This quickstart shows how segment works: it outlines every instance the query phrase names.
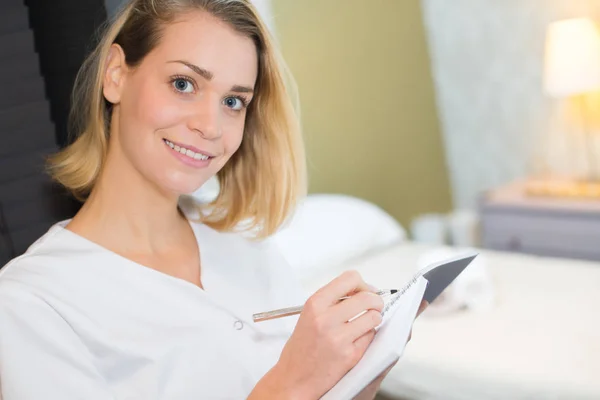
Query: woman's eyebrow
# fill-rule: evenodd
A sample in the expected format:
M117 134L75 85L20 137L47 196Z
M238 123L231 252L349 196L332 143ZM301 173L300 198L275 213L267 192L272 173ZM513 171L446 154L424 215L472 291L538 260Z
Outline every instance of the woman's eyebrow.
M232 92L243 93L252 93L254 92L253 88L244 86L237 85L233 85L231 89Z
M190 63L182 60L173 60L175 61L170 61L167 63L178 63L182 64L186 66L192 70L197 74L210 81L213 77L213 73L207 70Z
M189 68L197 74L209 81L214 77L213 73L205 69L183 60L174 60L167 63L178 63L184 65ZM233 92L242 93L253 93L254 89L250 87L238 85L234 85L230 90Z

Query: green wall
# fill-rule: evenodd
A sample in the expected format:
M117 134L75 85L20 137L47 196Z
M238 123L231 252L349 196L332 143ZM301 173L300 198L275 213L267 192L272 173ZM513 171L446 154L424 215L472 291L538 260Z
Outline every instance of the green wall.
M297 81L300 92L302 120L307 147L309 165L310 193L342 193L356 196L372 201L406 224L420 212L449 211L451 204L448 176L435 104L433 85L419 0L272 0L276 33L286 59Z

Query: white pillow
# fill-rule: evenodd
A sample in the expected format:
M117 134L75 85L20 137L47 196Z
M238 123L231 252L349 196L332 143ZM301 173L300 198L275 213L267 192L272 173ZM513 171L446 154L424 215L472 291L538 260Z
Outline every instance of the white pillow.
M325 268L342 264L373 250L403 241L406 237L405 231L397 221L380 208L367 201L344 195L315 194L307 197L299 206L290 222L274 235L273 239L285 257L301 278L306 278Z

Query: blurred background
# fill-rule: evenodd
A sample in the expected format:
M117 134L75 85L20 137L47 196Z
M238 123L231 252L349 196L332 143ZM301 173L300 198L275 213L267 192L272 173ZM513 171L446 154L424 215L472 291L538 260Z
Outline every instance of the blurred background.
M309 287L344 268L357 268L375 282L404 278L413 269L466 248L477 248L482 254L465 279L456 283L442 319L428 318L415 326L416 334L404 359L382 385L382 396L409 399L600 399L600 324L597 317L600 298L600 38L596 24L600 19L600 0L254 0L280 46L299 87L303 128L307 149L311 194L290 224L275 239ZM67 128L70 89L79 66L94 43L95 32L121 6L121 0L1 0L0 7L0 136L0 265L23 252L56 221L72 216L80 206L44 176L42 166L43 156L69 143ZM218 182L210 182L196 193L199 199L208 200L218 192Z

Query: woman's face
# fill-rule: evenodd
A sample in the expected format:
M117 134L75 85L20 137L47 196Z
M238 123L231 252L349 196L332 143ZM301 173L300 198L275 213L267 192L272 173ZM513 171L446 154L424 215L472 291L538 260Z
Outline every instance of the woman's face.
M206 13L194 12L166 27L157 47L149 53L137 68L116 67L121 54L113 49L105 80L104 94L115 106L112 123L119 127L112 127L110 151L117 146L121 155L145 178L163 190L179 195L193 192L219 171L240 146L242 140L247 107L252 98L258 69L256 48L252 40L239 34L223 22Z

